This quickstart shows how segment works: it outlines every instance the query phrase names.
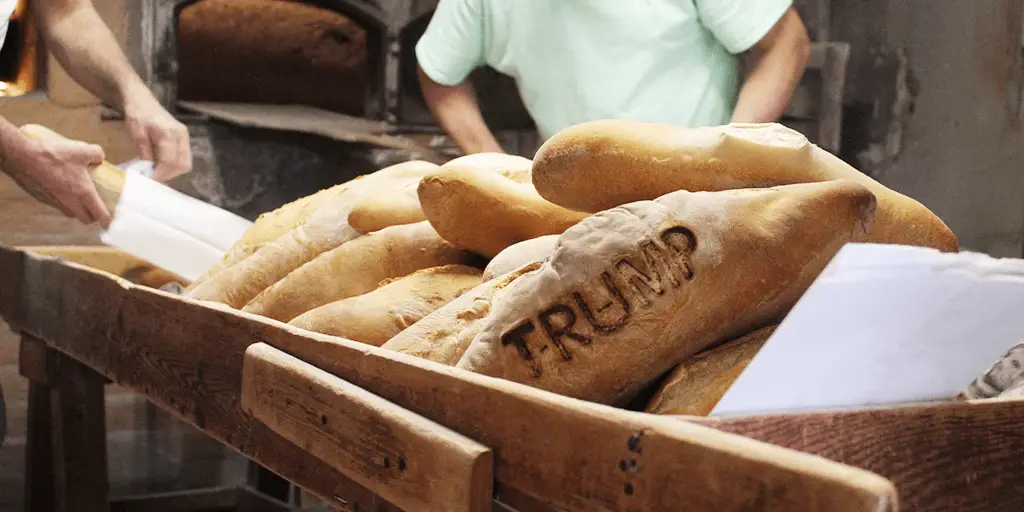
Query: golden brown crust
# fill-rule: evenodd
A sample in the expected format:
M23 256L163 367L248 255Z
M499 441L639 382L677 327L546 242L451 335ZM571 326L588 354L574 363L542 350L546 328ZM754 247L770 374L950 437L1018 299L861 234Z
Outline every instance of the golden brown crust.
M388 227L381 231L361 236L321 254L263 291L244 307L244 311L282 321L289 321L308 311L335 301L364 294L376 289L382 280L404 276L421 269L465 262L469 255L440 238L427 221L418 223Z
M541 263L551 255L558 240L558 235L546 235L511 245L502 251L489 262L484 270L483 279L487 281L504 275L530 263Z
M645 412L656 414L669 414L707 416L778 327L777 324L762 328L708 350L703 351L685 360L668 375L647 405Z
M380 346L422 318L481 283L481 270L463 265L449 265L420 270L406 276L388 280L379 288L365 294L333 302L302 314L292 320L290 324L312 331L345 338L376 346Z
M557 133L540 148L534 160L533 181L539 194L549 201L567 208L595 212L635 201L652 199L677 190L714 191L844 179L859 183L873 192L878 200L878 211L865 241L925 246L945 251L958 251L957 239L943 222L923 205L882 185L826 151L812 144L800 133L778 124L738 124L689 129L666 125L623 120L604 120L579 124Z

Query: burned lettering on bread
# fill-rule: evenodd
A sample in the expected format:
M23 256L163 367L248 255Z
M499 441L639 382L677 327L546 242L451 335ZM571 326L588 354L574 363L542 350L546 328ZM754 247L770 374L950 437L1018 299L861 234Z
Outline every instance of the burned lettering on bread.
M577 308L581 311L588 322L595 330L606 334L614 332L622 328L626 323L630 315L630 305L619 289L615 285L609 272L601 272L601 279L604 289L612 298L595 310L588 304L583 295L583 290L573 292L572 297ZM611 318L607 318L606 312L611 308L618 313ZM602 319L598 318L599 314Z
M634 312L634 304L647 308L666 295L667 291L678 288L695 276L691 258L698 241L691 230L682 226L671 226L664 229L655 237L646 237L638 241L632 254L615 258L611 265L584 285L563 295L540 311L534 319L521 320L501 336L501 346L512 346L529 367L534 378L543 375L540 366L548 345L555 347L562 361L573 360L572 345L587 346L594 342L593 336L610 335L627 327ZM530 350L529 338L545 338L549 342L537 348L538 354ZM535 336L537 321L546 336Z
M562 338L574 340L584 345L590 344L592 339L573 331L577 318L575 312L569 305L557 304L543 311L538 315L538 319L547 334L549 339L558 350L563 360L571 360L572 356Z

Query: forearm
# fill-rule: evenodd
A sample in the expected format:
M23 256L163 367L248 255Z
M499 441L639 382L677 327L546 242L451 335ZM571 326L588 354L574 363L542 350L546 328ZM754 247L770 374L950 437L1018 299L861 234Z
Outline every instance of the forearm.
M88 0L37 0L30 3L39 22L41 32L50 51L73 79L107 104L124 111L126 98L151 97L151 93L136 73L110 30Z
M760 45L751 51L753 66L740 91L732 120L733 122L750 123L774 122L780 118L790 103L792 96L804 73L810 56L810 45L805 28L796 13L790 10Z
M12 155L22 153L32 144L32 140L21 132L19 128L4 117L0 116L0 171L6 174L10 174L10 170L8 164Z
M420 81L427 106L444 131L451 137L462 152L468 154L487 152L504 152L484 121L471 86L465 83L454 86L443 86L433 81L420 70Z

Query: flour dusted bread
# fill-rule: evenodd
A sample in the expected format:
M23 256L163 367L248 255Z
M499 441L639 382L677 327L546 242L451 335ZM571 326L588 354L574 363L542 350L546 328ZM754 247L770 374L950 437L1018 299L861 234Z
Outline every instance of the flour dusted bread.
M442 237L457 246L471 250L487 257L493 257L512 244L545 235L558 234L585 218L587 214L562 208L543 199L530 184L520 183L496 173L471 167L448 167L447 163L439 171L423 178L418 189L421 207L427 218Z
M514 280L492 304L490 313L457 366L461 368L596 402L620 405L692 354L759 327L778 322L844 243L864 235L875 206L874 197L866 187L847 181L830 182L719 192L674 192L652 201L631 203L595 214L562 233L551 257L538 270Z
M480 284L481 280L481 270L463 265L449 265L419 270L407 276L388 281L374 291L328 304L302 314L292 320L291 324L308 330L345 338L376 346L380 346L405 329L440 307Z
M490 311L492 302L513 282L522 276L539 268L539 262L523 266L496 279L484 282L428 315L386 342L381 347L448 365L455 365L459 360L479 330Z
M837 157L811 143L800 133L778 124L738 124L690 129L653 123L622 120L605 120L584 123L562 130L544 143L534 158L533 182L542 197L567 208L595 212L634 201L652 199L676 190L711 191L845 179L861 184L877 196L878 209L867 241L932 247L944 251L958 251L957 239L941 220L922 204L888 188L860 172Z
M272 211L261 214L225 254L221 260L186 288L186 294L210 277L248 257L264 245L271 242L305 222L306 218L324 204L334 198L344 190L345 184L321 190L286 204Z
M435 164L419 161L411 161L386 168L343 184L336 188L337 193L306 216L304 222L280 236L272 242L264 244L249 256L237 263L213 275L187 293L193 299L224 303L234 308L241 308L260 292L284 277L289 273L318 255L360 235L348 225L347 218L352 206L367 195L389 193L418 179L437 168Z
M546 235L514 244L503 250L488 263L483 274L483 279L487 281L506 274L529 263L540 263L549 257L553 251L560 235Z
M242 309L247 312L286 322L305 312L335 301L364 294L376 289L382 281L407 275L421 269L469 262L473 256L441 239L427 221L414 224L392 226L371 234L361 236L321 254L263 291Z
M648 403L645 412L656 414L672 414L705 416L709 414L776 329L778 325L771 325L697 354L685 360L670 373L661 384L659 389Z

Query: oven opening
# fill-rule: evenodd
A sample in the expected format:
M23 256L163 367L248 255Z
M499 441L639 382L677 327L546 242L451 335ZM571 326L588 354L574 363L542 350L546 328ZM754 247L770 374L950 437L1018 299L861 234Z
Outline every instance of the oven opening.
M13 13L10 18L6 36L3 46L0 50L0 97L20 96L38 90L40 82L38 74L40 69L41 53L41 46L35 26L27 8L27 0L19 0Z
M179 5L177 20L178 100L273 104L302 104L354 116L366 116L369 78L372 72L367 60L368 30L352 19L327 6L328 2L303 2L291 0L197 0Z

